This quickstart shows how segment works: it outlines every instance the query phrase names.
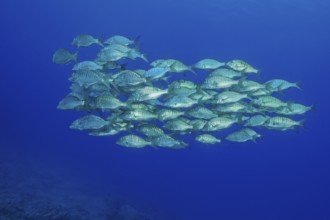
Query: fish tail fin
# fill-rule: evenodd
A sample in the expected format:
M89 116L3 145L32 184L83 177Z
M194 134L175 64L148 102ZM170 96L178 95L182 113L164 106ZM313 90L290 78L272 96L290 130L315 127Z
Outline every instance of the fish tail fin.
M142 58L145 62L149 63L149 61L147 57L147 54L143 53L145 54L141 54L141 60Z
M159 147L156 145L151 141L147 144L149 145L154 149L159 150Z
M132 109L132 107L133 101L131 100L127 100L125 103L126 106L124 106L128 109Z
M243 114L239 114L238 116L237 114L237 122L240 126L241 125L245 122L244 117L244 115Z
M197 74L195 70L194 71L193 66L189 66L188 69L188 71L192 72L196 77L197 75Z
M313 112L317 112L317 110L315 106L316 105L311 105L310 107L309 105L309 110Z
M183 148L191 148L188 146L191 146L183 141L180 141L180 147Z
M139 45L139 42L141 38L141 35L138 35L134 40L134 45Z
M167 83L168 85L169 81L170 77L171 79L171 75L167 75L169 76L165 76L161 78L161 79Z
M104 35L99 36L101 37L96 38L96 39L95 43L103 47L104 47L103 40L104 42Z
M127 124L125 128L128 133L133 134L132 127L131 128L131 123L127 123Z
M123 63L125 64L120 64L120 69L122 70L126 70L127 69L127 65L130 63Z
M262 79L261 74L263 71L263 69L256 69L256 72L255 72L257 76L258 79Z
M248 77L244 76L238 80L238 85L241 87L243 87L243 83L247 78Z
M77 53L73 54L72 59L74 62L77 62L78 57L78 53L80 52L75 52Z
M117 85L114 83L110 81L109 82L110 86L112 87L117 94L121 94L121 92Z
M293 101L288 101L286 107L291 111L293 111L293 109L292 105L295 104Z
M272 89L271 85L267 84L262 84L264 85L266 90L270 92L273 92L273 87Z
M304 126L306 119L301 119L303 120L298 121L298 126L300 127L304 127Z
M257 137L252 137L251 141L256 144L257 144L257 140L256 142Z
M296 89L302 90L301 86L300 88L301 81L296 81L298 82L293 83L293 87L298 88Z
M252 138L252 141L256 144L258 144L257 140L259 137L259 139L263 137L263 135L257 134L258 135L254 135Z

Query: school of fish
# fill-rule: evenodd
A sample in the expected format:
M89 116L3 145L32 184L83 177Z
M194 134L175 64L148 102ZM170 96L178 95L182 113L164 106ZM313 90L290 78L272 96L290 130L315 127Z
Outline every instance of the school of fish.
M192 65L187 65L176 59L160 59L149 62L145 54L140 52L138 43L139 37L134 40L118 35L113 36L103 41L88 34L82 34L75 37L72 43L77 48L87 47L95 44L100 49L95 59L91 60L78 61L78 52L72 54L68 49L60 48L53 54L53 62L57 64L64 64L75 63L72 69L70 93L59 102L58 109L86 112L84 116L73 121L69 128L80 130L87 130L91 136L102 136L121 135L116 143L121 146L132 148L143 148L147 146L177 149L186 148L189 144L183 140L185 136L193 137L196 141L206 144L220 144L223 138L228 141L237 142L255 141L262 136L258 131L263 128L283 131L303 126L304 120L293 120L291 116L302 115L314 107L301 104L283 101L275 95L290 88L301 89L298 84L280 79L273 79L262 83L250 79L261 72L243 60L220 61L208 58L199 61ZM143 69L128 69L130 63L138 59L150 67ZM196 75L204 80L198 84L192 80ZM231 131L223 137L226 129Z

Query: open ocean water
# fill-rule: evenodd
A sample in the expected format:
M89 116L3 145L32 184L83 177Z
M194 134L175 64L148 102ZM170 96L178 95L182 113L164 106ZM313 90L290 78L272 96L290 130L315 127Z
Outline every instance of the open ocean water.
M280 220L330 220L330 144L329 138L330 110L330 0L288 0L207 0L203 1L145 0L82 0L32 1L2 0L0 10L0 69L1 73L0 86L1 101L0 130L0 220L77 220L84 219L97 220L142 219L171 220ZM73 38L82 33L107 37L118 34L133 38L140 36L141 51L145 52L150 61L162 58L173 58L190 65L204 58L213 58L222 61L241 59L262 70L260 76L252 79L263 82L275 78L284 79L292 82L301 81L302 90L290 89L277 96L283 99L315 106L315 111L308 112L298 119L307 118L304 127L283 132L263 129L257 130L264 136L256 142L237 143L225 142L215 145L204 145L185 137L192 147L179 150L146 148L134 149L119 147L116 143L119 136L103 137L91 137L85 132L69 129L70 123L82 114L72 111L61 111L56 108L57 104L69 91L70 65L59 66L52 63L52 55L58 47L68 47L72 52L76 50L71 44ZM87 59L101 49L97 44L88 48L81 48L81 59ZM207 76L200 74L196 76L187 74L181 78L200 82ZM130 68L147 67L143 61L136 61Z

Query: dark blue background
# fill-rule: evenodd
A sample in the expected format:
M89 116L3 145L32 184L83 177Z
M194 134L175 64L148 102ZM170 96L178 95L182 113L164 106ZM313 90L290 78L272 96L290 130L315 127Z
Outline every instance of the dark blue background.
M110 191L128 200L134 206L155 216L159 219L229 219L275 220L280 219L330 219L330 145L329 141L330 49L330 2L325 0L303 1L219 0L191 1L159 0L121 1L91 0L34 0L28 1L2 0L0 10L0 52L1 136L0 143L2 158L19 161L23 158L29 158L42 166L61 169L71 173L78 181L91 183L91 190ZM284 93L285 99L316 105L317 112L308 113L305 128L287 132L263 131L264 137L257 144L249 143L239 144L227 143L217 146L198 145L194 141L192 149L179 151L150 149L138 150L121 148L115 145L117 137L97 138L69 129L69 124L79 115L75 112L60 111L56 109L58 101L68 93L70 66L56 66L51 61L53 52L59 47L69 47L73 37L81 33L89 33L95 36L121 34L132 38L141 34L142 48L150 60L161 58L173 58L191 64L205 57L215 58L224 61L236 58L242 59L263 70L261 80L265 81L274 78L281 78L291 81L301 80L302 91L291 90Z

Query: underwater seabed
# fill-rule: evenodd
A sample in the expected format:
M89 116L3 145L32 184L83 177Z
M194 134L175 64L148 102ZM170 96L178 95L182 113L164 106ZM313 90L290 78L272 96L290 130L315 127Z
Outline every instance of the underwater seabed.
M0 220L151 220L154 219L138 211L128 204L109 194L99 194L91 193L89 189L84 187L80 184L67 178L53 175L43 168L37 167L31 167L27 164L20 164L8 162L0 162Z

